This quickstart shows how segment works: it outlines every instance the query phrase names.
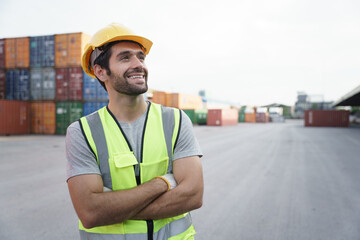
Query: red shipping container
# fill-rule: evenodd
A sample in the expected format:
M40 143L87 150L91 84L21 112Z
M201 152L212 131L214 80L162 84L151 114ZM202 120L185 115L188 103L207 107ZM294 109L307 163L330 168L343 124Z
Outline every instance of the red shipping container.
M5 68L5 41L4 39L0 39L0 68Z
M269 122L269 114L264 112L260 112L256 113L256 122L261 123L265 123Z
M57 68L56 71L56 99L59 100L82 100L83 90L83 72L81 67L75 67L73 68Z
M5 71L4 69L0 69L0 99L5 99L6 97L6 78Z
M0 100L0 135L21 134L30 134L30 107L28 102L24 101Z
M309 110L305 111L305 126L332 127L348 127L349 125L349 117L350 113L349 111L341 110Z
M207 125L212 126L218 126L233 125L237 125L238 123L238 117L239 115L237 110L233 109L209 109L208 112Z

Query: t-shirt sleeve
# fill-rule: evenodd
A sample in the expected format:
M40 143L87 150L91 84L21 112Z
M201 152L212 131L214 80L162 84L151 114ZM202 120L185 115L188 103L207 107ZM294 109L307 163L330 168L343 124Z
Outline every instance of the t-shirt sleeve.
M65 142L66 150L67 166L66 170L67 180L72 177L79 175L88 174L101 174L95 156L89 147L81 130L79 122L78 121L73 123L68 127Z
M180 111L181 115L181 125L179 134L177 142L174 151L173 160L176 160L182 158L193 156L197 156L202 157L203 155L198 142L194 134L193 127L192 123L189 117L182 110Z

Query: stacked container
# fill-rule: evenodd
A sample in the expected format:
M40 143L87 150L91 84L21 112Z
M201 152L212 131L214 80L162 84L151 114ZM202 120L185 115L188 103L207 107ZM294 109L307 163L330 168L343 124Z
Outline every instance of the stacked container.
M22 101L0 100L0 135L23 134L30 134L30 106L28 102Z
M202 100L201 96L190 95L186 94L174 93L167 93L166 96L166 100L165 105L169 107L173 107L181 109L200 109L202 106Z
M80 102L58 102L56 105L56 133L59 134L65 134L67 128L71 123L76 121L77 120L82 117L83 111L83 104Z
M83 98L85 102L84 101L83 110L83 115L85 116L107 105L108 101L108 95L106 91L98 81L97 79L91 78L91 77L84 73L83 76Z
M46 102L32 102L31 105L31 132L37 134L55 134L55 103L50 101Z
M204 109L184 109L183 111L185 112L192 122L193 124L204 125L208 122L207 121L208 110Z

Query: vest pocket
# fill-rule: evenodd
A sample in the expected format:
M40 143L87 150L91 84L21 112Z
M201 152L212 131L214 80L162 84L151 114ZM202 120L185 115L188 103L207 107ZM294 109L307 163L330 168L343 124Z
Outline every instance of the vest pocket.
M162 160L150 162L151 163L140 163L140 168L141 182L143 183L147 182L151 180L157 176L161 176L167 173L168 163L169 159L170 158L166 157L162 159Z
M132 188L137 186L136 181L134 167L134 165L138 164L138 163L133 152L124 152L126 153L121 153L113 154L109 159L109 163L114 167L110 167L111 173L112 178L113 190L120 190L125 189Z

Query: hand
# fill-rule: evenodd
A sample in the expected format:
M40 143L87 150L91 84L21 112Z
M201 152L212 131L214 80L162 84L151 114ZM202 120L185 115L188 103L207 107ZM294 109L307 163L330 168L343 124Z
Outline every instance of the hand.
M163 180L167 183L168 187L168 190L170 190L176 187L177 185L177 183L175 179L173 174L166 174L164 175L156 177L159 178Z

